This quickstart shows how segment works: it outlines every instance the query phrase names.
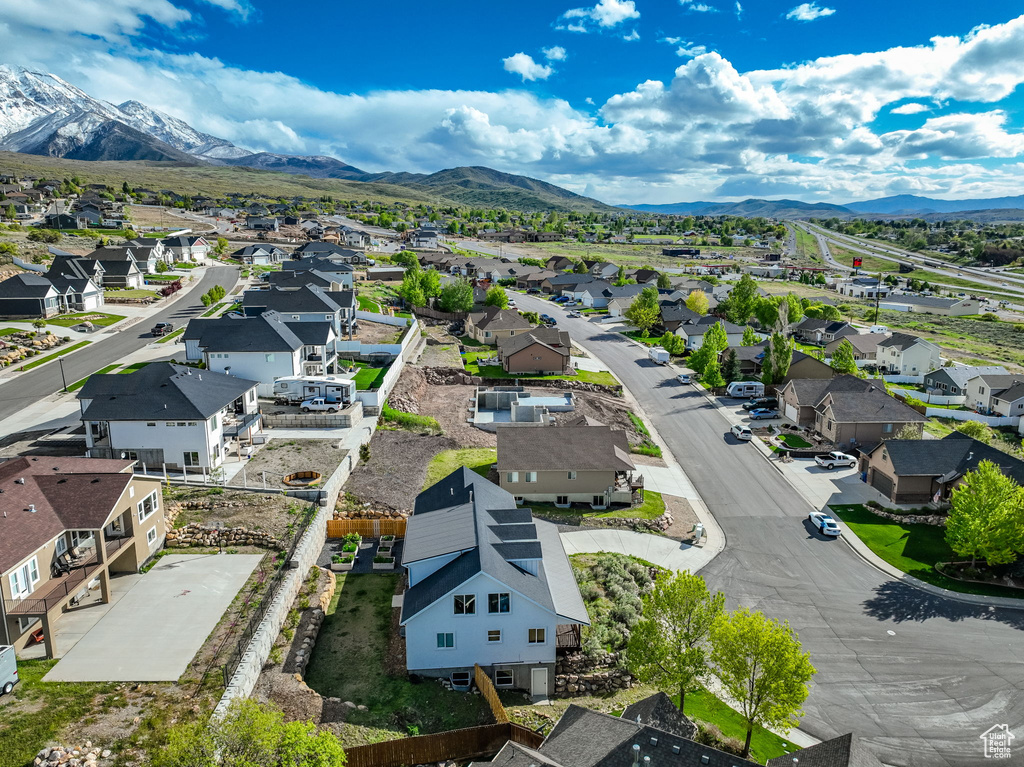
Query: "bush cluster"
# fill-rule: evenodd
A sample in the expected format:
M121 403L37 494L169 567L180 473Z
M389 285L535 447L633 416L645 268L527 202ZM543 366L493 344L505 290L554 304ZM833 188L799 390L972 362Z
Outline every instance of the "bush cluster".
M590 656L604 651L615 652L623 650L628 642L631 630L642 615L641 597L653 587L654 577L650 567L630 557L619 554L604 553L573 558L573 569L591 621L591 626L583 628L582 638L583 652Z

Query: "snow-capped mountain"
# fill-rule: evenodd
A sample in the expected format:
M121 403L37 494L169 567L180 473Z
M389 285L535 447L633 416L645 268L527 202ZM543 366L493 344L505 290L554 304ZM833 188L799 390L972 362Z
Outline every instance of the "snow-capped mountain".
M191 157L201 161L217 163L250 155L251 151L237 147L225 140L197 131L185 122L135 101L115 105L94 98L55 75L0 65L0 150L82 159L100 159L97 153L110 160L112 136L127 142L122 151L117 151L118 159L146 159L188 161Z

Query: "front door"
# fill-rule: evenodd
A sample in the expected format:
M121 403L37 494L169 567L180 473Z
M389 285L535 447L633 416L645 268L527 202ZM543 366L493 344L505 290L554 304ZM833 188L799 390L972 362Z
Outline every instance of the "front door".
M542 697L546 698L548 694L548 670L545 668L535 668L531 670L531 695L534 697Z

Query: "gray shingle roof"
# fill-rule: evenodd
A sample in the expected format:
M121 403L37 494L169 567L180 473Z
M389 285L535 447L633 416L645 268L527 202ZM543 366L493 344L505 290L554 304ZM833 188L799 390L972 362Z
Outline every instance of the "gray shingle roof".
M830 379L794 379L785 385L784 389L792 387L796 395L798 406L817 406L830 392L862 392L875 385L868 381L851 375L841 375Z
M1024 462L993 447L954 431L941 440L889 440L875 446L869 453L883 447L888 451L889 460L898 476L927 476L936 477L948 475L958 476L977 468L978 463L984 460L997 464L1003 473L1024 485Z
M664 692L658 692L626 707L621 714L621 718L660 729L666 732L686 738L692 739L697 731L696 725L687 718Z
M479 572L484 572L510 589L567 621L589 624L588 616L555 525L539 520L534 521L528 509L518 509L511 494L465 467L461 467L419 495L407 528L402 565L456 553L455 558L406 591L402 611L403 624ZM540 559L536 575L526 571L511 560ZM532 526L535 539L509 542L509 536L528 535Z
M51 281L46 277L32 273L24 272L13 276L0 283L0 298L24 298L28 297L39 298L45 297L53 287Z
M494 306L489 306L483 312L470 313L469 318L473 325L482 330L527 330L532 328L531 324L515 309L500 309Z
M571 352L571 341L568 332L554 328L536 328L527 333L520 333L507 338L500 338L497 345L504 356L512 355L536 343L541 344L563 356L569 356Z
M998 393L995 398L1009 402L1014 402L1024 397L1024 381L1019 380L1008 388Z
M328 292L317 286L308 285L295 290L288 290L273 288L269 290L250 290L243 292L242 307L276 311L284 315L295 313L336 313L341 307L336 303Z
M635 469L625 432L606 426L565 426L542 428L498 428L497 433L499 471L529 471L552 470L597 471L604 470L627 471Z
M944 374L953 383L960 388L965 388L968 382L972 379L978 376L993 375L1005 375L1009 373L1006 368L1002 366L994 365L996 366L953 366L940 368L929 373L928 375Z
M767 767L794 767L794 755L798 760L798 767L882 767L882 762L853 739L852 732L768 761Z
M205 420L229 405L257 385L257 382L214 372L198 370L165 362L155 362L128 375L108 374L91 376L77 395L80 400L91 400L82 416L86 420L120 421L165 420Z
M820 406L830 412L834 421L841 423L915 423L927 421L927 417L911 407L889 395L883 388L873 388L862 392L830 392Z
M879 342L878 347L893 348L904 350L924 340L911 334L903 333L893 333L889 338Z
M282 320L278 312L268 311L256 316L240 319L225 317L207 319L199 318L190 321L183 336L183 340L197 340L200 348L205 352L224 353L295 351L302 347L303 343Z

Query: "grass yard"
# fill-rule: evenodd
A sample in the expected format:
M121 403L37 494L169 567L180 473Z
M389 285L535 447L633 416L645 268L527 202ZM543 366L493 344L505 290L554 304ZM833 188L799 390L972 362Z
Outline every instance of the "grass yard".
M381 383L389 368L388 367L378 368L366 366L366 363L355 362L355 365L360 368L353 380L355 381L357 390L374 390L379 388Z
M687 694L684 711L687 717L717 726L724 736L737 739L742 745L746 736L746 724L741 714L720 700L708 690L699 690ZM751 741L751 755L754 760L763 763L798 749L796 745L770 731L755 725ZM674 695L673 702L678 706L678 695Z
M0 337L10 335L21 332L25 332L21 329L13 328L2 328L0 331Z
M162 344L170 341L181 335L185 332L186 328L183 327L171 333L164 336L156 341L156 343Z
M490 711L483 697L445 690L437 681L425 680L413 685L405 676L390 676L387 671L392 619L391 601L399 576L395 574L338 575L336 592L328 609L305 675L305 682L318 693L368 707L366 711L353 710L348 714L340 737L346 746L405 737L411 733L426 734L485 724L492 721Z
M151 361L141 362L133 363L120 370L118 374L130 374L135 372L151 364Z
M796 434L783 434L778 437L787 447L797 449L812 448L812 444Z
M18 662L21 683L15 687L10 703L5 699L0 718L0 767L21 767L31 763L39 749L58 736L68 726L90 715L96 708L117 705L115 690L122 685L112 683L42 683L42 677L56 664L57 660L31 660Z
M129 289L125 290L121 290L111 291L109 297L114 298L136 298L159 297L159 293L153 290L137 289Z
M68 391L76 391L83 387L88 380L90 376L88 376L72 384L68 387ZM119 367L120 363L109 365L97 371L91 375L100 375L112 372L114 370Z
M958 559L946 542L943 528L922 524L912 524L890 521L875 515L862 505L836 505L831 507L838 517L878 556L891 565L918 579L946 589L959 592L992 596L1007 596L1020 598L1024 596L1016 590L982 584L966 583L946 577L933 569L936 563Z
M483 477L487 476L491 466L497 459L496 449L484 448L469 448L444 451L438 454L433 458L428 466L423 488L428 488L461 466L466 466Z
M77 350L90 344L90 341L81 341L79 343L66 347L60 351L42 358L36 359L32 362L23 365L20 369L27 371L34 368Z
M56 325L64 327L71 327L80 324L85 321L89 321L95 326L102 327L106 327L125 319L125 316L96 312L85 312L76 314L64 315L53 319L47 320L47 324Z
M565 380L575 380L607 386L616 386L620 384L609 371L595 371L577 370L577 375L534 375L530 374L516 375L508 373L499 365L479 365L477 360L481 358L485 359L496 356L496 351L485 351L481 352L469 352L463 355L463 361L466 372L472 375L490 378L528 381L530 379Z
M381 312L380 306L377 303L363 295L358 295L357 297L359 310L374 313L380 314Z
M588 507L582 508L560 508L548 503L525 502L525 505L529 507L536 513L542 516L551 518L564 517L609 518L633 518L654 519L662 515L665 511L664 499L660 493L645 489L643 503L633 507L604 510L593 510Z

